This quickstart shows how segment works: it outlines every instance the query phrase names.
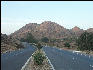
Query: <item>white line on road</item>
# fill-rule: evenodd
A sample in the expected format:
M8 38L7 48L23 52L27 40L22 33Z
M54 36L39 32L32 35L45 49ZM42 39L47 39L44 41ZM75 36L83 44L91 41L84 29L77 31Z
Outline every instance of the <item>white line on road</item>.
M78 56L78 53L77 54Z
M82 55L82 54L81 53L81 55Z
M75 53L74 50L73 53Z
M48 61L52 68L50 69L55 70L52 64L47 56L45 57L49 60ZM45 55L47 54L43 51Z
M85 56L86 56L86 55L85 54Z
M76 52L82 52L80 51L73 51Z
M24 70L26 65L27 65L31 58L32 58L32 55L27 61L23 67L22 66L21 70ZM35 53L31 54L33 55Z
M72 59L74 60L74 56Z
M89 57L90 59L90 56Z

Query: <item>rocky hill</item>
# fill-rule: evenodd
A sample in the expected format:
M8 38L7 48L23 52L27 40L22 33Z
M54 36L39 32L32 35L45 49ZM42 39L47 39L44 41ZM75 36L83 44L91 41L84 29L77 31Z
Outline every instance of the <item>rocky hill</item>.
M6 34L2 34L1 32L1 53L6 53L4 52L16 50L20 48L24 48L20 41L17 40L12 38L12 37L9 36L9 38Z
M89 28L88 30L87 28L87 32L92 32L93 34L93 28Z
M80 27L75 26L75 27L71 29L67 29L60 25L54 22L49 21L45 21L40 24L34 23L32 23L26 24L25 26L11 34L10 36L14 37L12 38L22 39L20 38L25 38L28 32L32 33L33 36L37 39L41 39L43 37L48 37L50 39L59 39L63 38L76 36L80 36L80 34L84 32L84 30L79 28ZM93 31L92 27L91 29L87 30L88 31L93 32Z

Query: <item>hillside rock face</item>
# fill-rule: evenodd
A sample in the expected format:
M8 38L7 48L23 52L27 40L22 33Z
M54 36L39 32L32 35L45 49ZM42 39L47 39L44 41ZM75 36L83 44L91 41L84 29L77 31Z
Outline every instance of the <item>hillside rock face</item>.
M76 36L80 36L82 32L83 34L84 30L79 28L80 27L75 26L75 27L71 29L67 29L60 25L54 22L49 21L45 21L40 24L34 23L32 23L26 24L26 25L17 31L11 34L10 36L13 36L11 37L16 38L20 40L21 38L25 38L28 32L32 33L33 36L37 39L41 39L43 37L48 37L50 39L59 39L69 37ZM92 28L91 32L93 30Z
M84 31L85 30L78 28L80 27L74 26L76 27L72 28L72 34L73 32L76 36L80 36Z
M20 48L23 48L23 46L20 41L17 40L12 38L13 37L9 37L5 34L2 34L1 32L1 53L6 53L4 52L16 50Z
M93 34L93 28L90 28L85 31L89 32L92 32Z

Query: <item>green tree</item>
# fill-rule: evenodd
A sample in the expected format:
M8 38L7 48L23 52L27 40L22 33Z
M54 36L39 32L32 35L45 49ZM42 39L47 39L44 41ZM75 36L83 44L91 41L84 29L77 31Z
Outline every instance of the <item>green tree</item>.
M70 45L67 41L66 43L65 41L64 46L70 48Z
M40 40L43 42L48 43L49 41L50 40L46 37L44 37Z
M27 38L21 38L21 41L31 43L38 43L38 42L31 33L28 33L26 37Z
M37 45L38 50L42 49L43 46L39 43Z
M78 49L81 50L90 50L88 51L93 50L93 33L83 32L85 33L82 33L80 37L77 39Z

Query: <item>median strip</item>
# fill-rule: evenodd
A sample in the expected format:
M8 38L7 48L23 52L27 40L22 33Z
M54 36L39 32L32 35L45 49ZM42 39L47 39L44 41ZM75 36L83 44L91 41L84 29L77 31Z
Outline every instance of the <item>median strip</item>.
M34 60L34 56L32 56L39 52L38 50L34 52L31 57L30 57L22 68L21 70L55 70L53 66L48 58L43 50L40 50L40 53L42 53L44 57L45 56L46 57L43 62L43 64L39 65L35 64Z

